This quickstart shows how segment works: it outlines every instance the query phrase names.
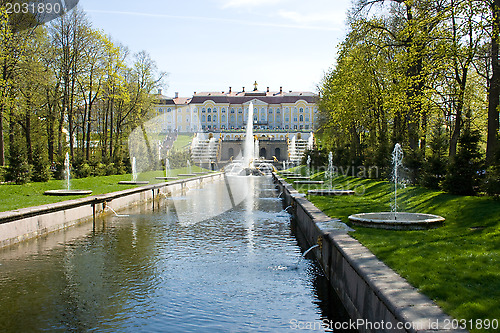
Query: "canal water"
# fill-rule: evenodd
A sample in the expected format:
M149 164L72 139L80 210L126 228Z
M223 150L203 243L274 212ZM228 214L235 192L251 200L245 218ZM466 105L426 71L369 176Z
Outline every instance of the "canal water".
M120 213L130 215L125 217L107 216L98 221L95 228L88 223L0 250L0 332L60 331L67 332L268 332L314 331L326 331L323 323L344 322L349 320L340 302L315 262L310 259L299 261L302 251L292 231L291 220L268 177L238 177L233 179L208 184L202 189L192 189L180 196L164 199L152 209L151 204L136 207Z

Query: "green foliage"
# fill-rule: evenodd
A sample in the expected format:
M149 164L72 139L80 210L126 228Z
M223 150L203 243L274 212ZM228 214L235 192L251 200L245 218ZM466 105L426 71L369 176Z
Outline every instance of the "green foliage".
M76 178L86 178L91 176L92 174L92 169L88 163L82 163L74 166L76 167L73 170L72 168L73 174Z
M423 167L421 178L421 184L426 187L433 189L439 189L441 183L446 175L448 158L447 156L448 146L448 141L443 128L442 124L438 124L434 130L430 145L430 153L427 157Z
M189 162L192 163L190 150L188 149L176 150L178 149L171 149L169 152L168 156L171 168L179 168L186 167L187 163L187 161L191 161Z
M6 181L6 177L8 170L8 168L3 166L0 166L0 182L4 182Z
M307 159L309 155L311 158L311 167L316 169L320 168L325 167L328 165L328 153L325 149L317 150L319 149L315 149L311 150L306 150L303 157L302 156L301 164L303 165L307 165Z
M44 182L48 181L51 177L50 167L46 151L43 145L39 144L36 144L33 151L33 171L32 180L38 182Z
M481 159L482 155L480 151L479 143L482 135L476 130L472 130L468 127L464 129L460 139L457 153L450 164L443 184L444 189L454 194L467 195L472 195L476 193L479 183L479 173L481 169Z
M339 165L351 165L378 166L378 177L387 177L390 173L390 147L399 142L403 147L405 156L404 164L411 182L436 188L443 179L443 167L454 153L464 125L465 117L472 128L491 129L487 125L487 101L488 83L486 78L490 76L491 62L483 61L489 57L490 38L499 32L489 34L484 22L469 19L479 14L485 21L495 16L485 2L448 2L438 3L434 1L362 1L353 3L353 11L358 14L349 18L349 31L339 47L335 66L326 73L320 85L321 98L318 104L321 113L319 130L325 147L334 153L334 164ZM388 7L378 12L374 3ZM459 179L452 180L449 175L447 189ZM441 126L438 140L435 126ZM493 186L495 182L494 176L488 183ZM482 131L482 139L486 139L486 131ZM456 193L461 184L452 189Z
M24 184L30 181L32 173L32 166L28 164L26 153L25 149L23 148L23 144L20 139L15 139L15 141L10 143L9 165L7 179L13 181L17 184Z
M487 194L491 195L500 196L500 154L497 153L496 160L492 165L487 168L486 172L486 176L482 184L482 188Z

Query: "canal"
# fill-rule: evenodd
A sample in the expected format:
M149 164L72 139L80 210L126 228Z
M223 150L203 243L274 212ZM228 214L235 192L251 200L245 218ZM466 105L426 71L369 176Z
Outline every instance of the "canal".
M236 177L228 180L206 184L203 189L194 189L156 203L153 211L151 203L131 208L122 217L108 215L97 221L95 228L87 223L0 250L0 332L56 331L69 332L289 332L300 327L300 332L325 331L324 322L344 322L349 320L342 305L318 266L309 257L300 261L302 251L294 234L290 215L285 211L269 177Z

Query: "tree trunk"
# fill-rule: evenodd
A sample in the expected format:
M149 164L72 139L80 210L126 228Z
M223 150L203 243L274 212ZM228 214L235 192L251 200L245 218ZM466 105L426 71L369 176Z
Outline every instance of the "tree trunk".
M486 157L488 163L492 163L495 159L498 148L499 114L498 105L499 107L500 85L500 76L499 49L500 13L500 0L494 0L491 7L493 20L492 28L491 51L492 76L489 83L488 98L488 125Z
M0 166L5 166L5 150L4 139L3 126L3 122L4 104L2 103L0 103Z
M29 164L33 164L33 153L32 149L31 130L31 118L29 110L26 112L25 119L25 137L27 149L28 162Z

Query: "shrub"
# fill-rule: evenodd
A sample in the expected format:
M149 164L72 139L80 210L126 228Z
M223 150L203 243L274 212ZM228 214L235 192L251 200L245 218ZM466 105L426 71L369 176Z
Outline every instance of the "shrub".
M29 182L31 178L32 166L28 164L25 152L20 142L12 142L10 147L9 162L9 166L7 175L7 179L13 181L17 184L23 184Z
M33 152L33 171L32 180L38 182L45 182L50 180L51 176L50 167L46 150L45 150L43 145L35 145Z
M84 178L88 177L92 175L92 168L87 163L83 163L75 167L74 176L75 174L76 178Z
M7 167L3 166L0 166L0 182L4 182L6 181Z
M446 174L446 168L448 160L447 156L448 142L445 132L440 124L434 132L430 144L430 153L427 157L423 167L420 182L423 186L433 189L438 189Z
M479 183L479 179L481 167L481 153L479 148L479 144L481 136L479 131L465 128L460 138L457 152L450 164L443 185L444 189L454 194L465 195L475 195Z

